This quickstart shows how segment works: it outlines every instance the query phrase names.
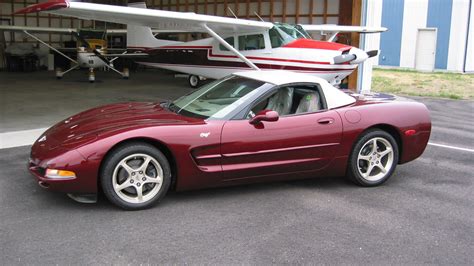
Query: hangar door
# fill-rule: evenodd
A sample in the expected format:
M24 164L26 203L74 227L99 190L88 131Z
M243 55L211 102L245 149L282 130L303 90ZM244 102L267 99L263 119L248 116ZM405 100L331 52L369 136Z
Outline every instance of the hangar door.
M437 35L437 28L424 28L422 29L418 29L417 42L416 46L415 69L422 71L433 71L435 64L436 45Z

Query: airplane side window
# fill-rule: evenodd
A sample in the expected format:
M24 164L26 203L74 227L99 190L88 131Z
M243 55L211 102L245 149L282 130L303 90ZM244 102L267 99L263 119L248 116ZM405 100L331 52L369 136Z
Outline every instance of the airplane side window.
M253 35L247 35L239 36L239 50L254 50L265 49L265 45L264 36L261 34L255 34Z
M235 47L234 42L234 37L230 37L223 39L229 44L234 47ZM221 51L229 51L224 45L220 44L219 47Z

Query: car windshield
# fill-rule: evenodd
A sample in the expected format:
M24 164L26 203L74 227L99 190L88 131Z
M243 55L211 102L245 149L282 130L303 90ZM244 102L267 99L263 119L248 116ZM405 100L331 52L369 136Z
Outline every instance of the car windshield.
M303 38L311 38L309 34L299 25L295 25L283 23L275 23L273 28L270 31L270 36L273 48L279 47L289 43L295 40Z
M257 88L258 88L265 84L264 82L236 76L230 76L225 78L212 82L203 86L197 90L174 101L169 105L169 109L179 114L194 117L207 119L212 118L219 119L224 117L240 105L247 99L257 92Z

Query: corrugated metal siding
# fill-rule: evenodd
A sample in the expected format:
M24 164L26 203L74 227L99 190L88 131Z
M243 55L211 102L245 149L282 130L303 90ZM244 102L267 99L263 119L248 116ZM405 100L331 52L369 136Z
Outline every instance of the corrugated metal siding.
M362 25L372 27L381 27L382 1L378 0L363 0L363 7L364 7L362 15ZM378 57L366 60L363 64L359 66L358 75L358 84L357 91L362 92L370 92L371 88L372 77L372 73L373 65L378 62ZM361 34L361 43L365 45L359 47L366 51L375 50L380 50L380 38L381 34Z
M400 59L400 67L415 68L416 43L417 45L418 30L421 28L426 28L427 14L428 4L428 0L418 0L414 1L406 1L404 8L404 17L402 35L402 39Z
M428 6L427 27L434 27L438 29L437 42L436 55L435 68L440 69L447 69L447 65L449 48L450 32L451 24L452 4L452 0L429 0Z
M382 5L382 26L388 28L388 31L382 34L380 43L381 53L379 57L379 65L399 66L400 64L401 38L402 34L404 9L404 0L384 0Z
M474 3L470 2L469 29L467 39L468 40L466 53L465 56L465 60L464 64L463 71L467 72L471 72L474 73Z
M453 34L450 34L449 44L449 48L447 62L447 70L456 71L462 71L463 67L466 47L468 27L469 4L469 0L456 0L458 1L453 1L452 10L450 30Z

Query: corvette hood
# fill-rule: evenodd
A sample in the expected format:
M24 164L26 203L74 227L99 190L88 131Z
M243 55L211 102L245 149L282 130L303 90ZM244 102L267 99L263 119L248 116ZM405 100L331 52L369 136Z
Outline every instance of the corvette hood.
M135 102L131 103L120 103L97 107L72 116L58 123L49 129L40 137L38 141L47 142L48 146L53 147L61 145L65 147L72 146L77 146L78 144L92 141L102 134L108 134L125 130L129 130L152 126L202 123L203 120L199 119L191 118L176 114L162 107L160 103L142 102Z

